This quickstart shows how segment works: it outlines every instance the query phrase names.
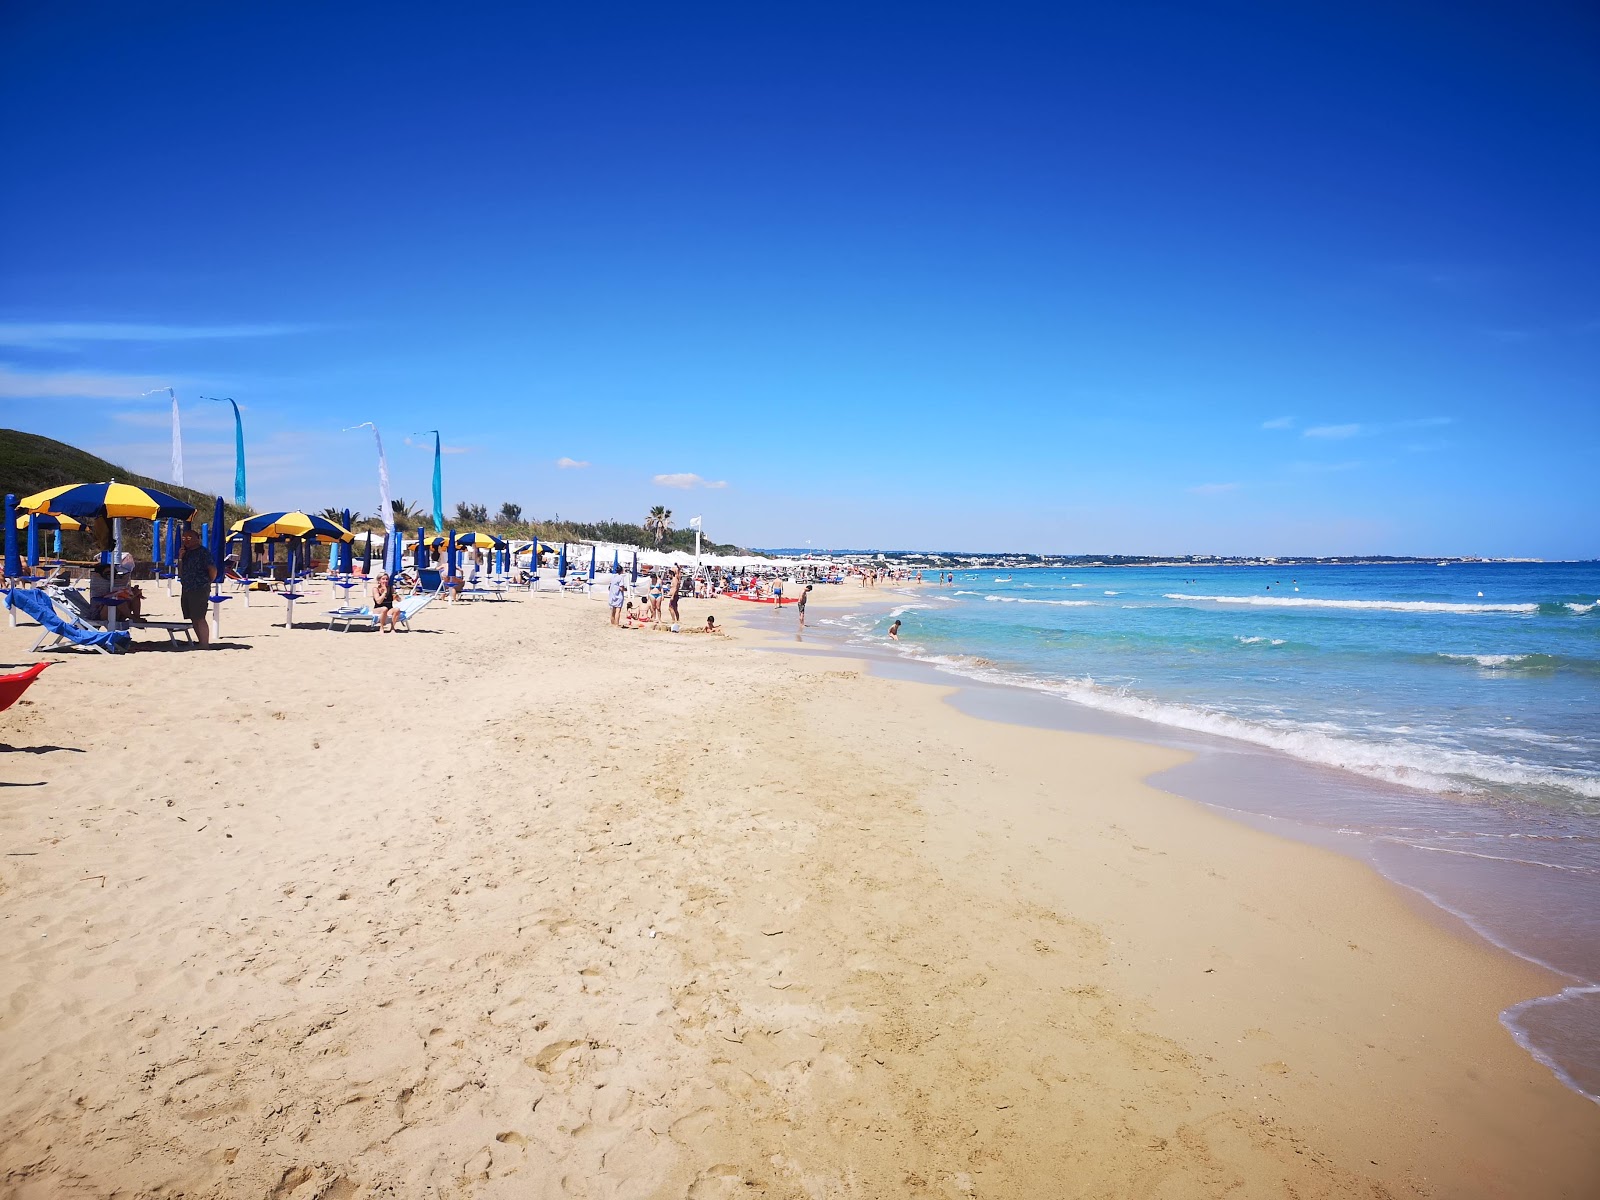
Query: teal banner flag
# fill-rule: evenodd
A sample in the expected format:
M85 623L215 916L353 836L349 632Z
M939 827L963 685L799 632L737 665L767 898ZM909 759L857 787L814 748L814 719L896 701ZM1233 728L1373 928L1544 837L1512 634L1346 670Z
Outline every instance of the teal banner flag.
M439 432L435 429L435 454L432 484L433 522L434 532L438 533L443 531L442 480L441 445Z
M244 440L241 417L237 403L231 398L209 398L217 402L227 401L232 407L236 424L236 470L234 492L236 505L242 507L246 506L246 473Z

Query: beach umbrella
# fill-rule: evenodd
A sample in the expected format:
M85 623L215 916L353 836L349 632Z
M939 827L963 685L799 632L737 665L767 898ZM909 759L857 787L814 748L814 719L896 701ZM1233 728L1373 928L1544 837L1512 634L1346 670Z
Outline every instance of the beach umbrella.
M458 547L464 546L486 548L498 545L497 539L485 533L475 531L457 536L455 540Z
M372 533L369 529L366 534L365 547L363 557L363 574L370 576L371 572L372 550Z
M614 554L612 570L611 574L620 574L620 565L619 550L614 547Z
M418 539L416 544L415 559L415 564L418 570L422 569L427 565L428 561L423 527L419 525L417 532Z
M223 497L218 496L215 503L213 520L211 524L211 533L212 543L209 548L214 565L220 569L223 558L223 549L225 542L224 522L225 514Z
M70 516L59 516L47 513L21 513L15 517L15 524L18 530L23 530L31 523L43 530L82 530L83 524Z
M458 564L455 531L452 527L449 531L449 539L447 549L447 576L451 578L456 577Z
M595 580L597 553L597 546L591 545L591 561L588 571L588 579L591 583Z
M638 560L637 551L632 554L631 579L630 583L637 584L638 578Z
M175 565L177 560L180 534L180 521L171 518L168 522L167 531L167 548L166 557L169 565Z
M349 574L353 566L353 537L351 542L343 543L339 549L340 567L343 573ZM350 509L342 510L343 524L346 529L350 529L351 521Z
M14 494L6 494L5 501L4 560L3 571L6 578L20 578L22 571L18 551L17 529L18 525L16 513L17 499ZM13 609L13 625L15 619Z
M567 572L567 544L563 541L558 558L557 571L558 579L563 581Z
M29 567L36 566L39 560L38 535L38 527L34 522L30 521L27 528L27 562Z
M297 511L262 514L235 522L232 528L233 532L252 536L310 538L318 542L344 542L353 539L353 535L347 528L320 516Z
M60 486L33 494L16 503L19 510L71 516L81 521L97 518L113 519L127 517L153 520L159 517L191 518L196 510L192 505L159 490L112 482Z

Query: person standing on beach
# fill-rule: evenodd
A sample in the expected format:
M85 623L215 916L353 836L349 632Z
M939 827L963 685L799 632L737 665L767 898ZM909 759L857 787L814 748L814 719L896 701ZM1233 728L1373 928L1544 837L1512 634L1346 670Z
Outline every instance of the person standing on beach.
M682 566L675 568L668 598L668 607L672 624L676 625L680 621L678 603L682 585Z
M614 628L619 625L625 598L625 590L620 573L612 577L609 589L610 623Z
M181 588L181 610L184 617L190 621L202 649L210 647L210 634L207 612L210 589L216 577L216 567L210 554L202 545L198 531L185 527L182 536L178 572Z
M799 629L804 630L806 617L806 608L809 594L812 590L812 585L807 584L801 592L797 603L798 625Z

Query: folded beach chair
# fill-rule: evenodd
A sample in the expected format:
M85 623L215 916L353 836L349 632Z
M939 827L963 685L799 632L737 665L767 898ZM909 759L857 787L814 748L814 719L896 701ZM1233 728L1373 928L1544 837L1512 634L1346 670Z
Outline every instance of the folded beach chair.
M89 628L103 630L108 628L108 623L96 614L94 607L77 589L65 588L56 593L80 624ZM193 642L193 627L188 621L170 622L149 620L126 622L122 627L131 632L137 629L165 632L169 638L169 642L175 642L180 634L189 642Z
M377 626L379 616L371 607L348 607L329 611L329 627L331 632L340 628L347 631L354 625L365 627ZM419 613L438 596L436 592L408 597L400 601L398 608L399 624L409 631L409 619Z
M39 624L43 630L31 650L36 653L63 645L83 647L107 654L126 649L131 645L131 637L125 630L109 631L86 626L75 614L64 614L57 610L50 596L39 590L14 588L6 591L3 597L7 607L22 612Z

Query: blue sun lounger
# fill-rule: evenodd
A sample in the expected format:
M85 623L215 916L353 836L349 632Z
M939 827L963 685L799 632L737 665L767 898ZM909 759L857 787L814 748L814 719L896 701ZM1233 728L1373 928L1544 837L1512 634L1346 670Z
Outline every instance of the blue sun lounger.
M129 647L132 639L126 630L109 631L90 627L75 616L62 616L48 595L39 590L14 588L6 591L3 598L7 606L28 616L41 626L42 632L32 649L35 653L62 645L68 645L91 649L104 654L116 653Z
M378 614L370 607L346 607L329 611L329 630L335 631L342 627L346 632L354 625L365 627L378 625ZM435 599L437 594L425 594L404 598L398 605L399 624L409 630L409 620Z

